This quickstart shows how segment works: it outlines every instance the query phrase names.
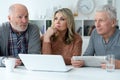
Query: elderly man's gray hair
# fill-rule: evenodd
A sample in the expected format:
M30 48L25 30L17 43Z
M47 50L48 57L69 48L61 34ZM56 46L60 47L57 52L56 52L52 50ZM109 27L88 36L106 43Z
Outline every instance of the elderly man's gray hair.
M110 5L106 4L108 5L103 5L98 7L97 9L96 7L96 12L107 12L109 17L112 19L117 19L117 17L116 8L111 5Z

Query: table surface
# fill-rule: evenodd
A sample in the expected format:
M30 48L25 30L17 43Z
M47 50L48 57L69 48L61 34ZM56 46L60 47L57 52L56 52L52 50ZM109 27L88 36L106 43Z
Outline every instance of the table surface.
M71 71L67 72L54 72L38 71L31 71L25 70L27 69L23 66L18 66L20 67L15 68L13 72L7 72L5 68L4 67L0 67L0 79L3 80L120 80L120 69L117 69L113 72L108 72L104 69L91 67L73 68Z

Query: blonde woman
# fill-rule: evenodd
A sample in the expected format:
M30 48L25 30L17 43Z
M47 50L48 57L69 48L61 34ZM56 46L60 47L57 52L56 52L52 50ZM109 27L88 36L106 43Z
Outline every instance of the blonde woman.
M71 57L75 55L75 56L79 56L81 55L82 45L82 39L80 35L75 32L75 26L74 17L70 9L66 8L64 8L57 10L54 14L54 16L51 27L50 26L44 35L43 38L42 49L42 53L45 54L60 55L62 55L64 59L66 64L69 65L71 65Z

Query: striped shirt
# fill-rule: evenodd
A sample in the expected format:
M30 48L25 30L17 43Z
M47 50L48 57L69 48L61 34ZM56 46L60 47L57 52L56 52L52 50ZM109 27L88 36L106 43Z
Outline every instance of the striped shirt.
M25 37L25 33L26 31L22 33L19 34L12 30L11 26L10 28L10 33L9 31L10 35L9 33L8 46L8 52L10 56L18 57L18 54L21 53L27 53L28 45Z

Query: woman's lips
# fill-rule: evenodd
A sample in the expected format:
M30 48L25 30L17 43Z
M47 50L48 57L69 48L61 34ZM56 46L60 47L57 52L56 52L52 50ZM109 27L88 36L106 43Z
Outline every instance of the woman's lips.
M60 27L60 25L58 24L56 24L55 27Z

